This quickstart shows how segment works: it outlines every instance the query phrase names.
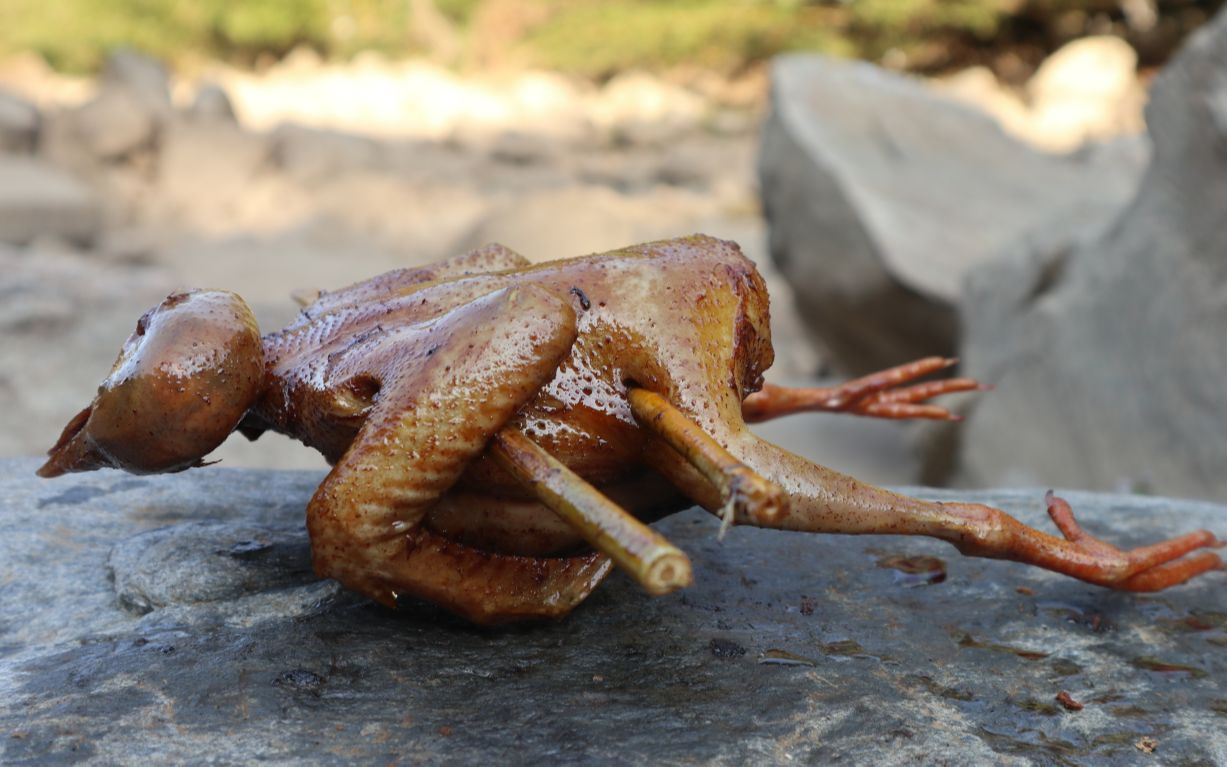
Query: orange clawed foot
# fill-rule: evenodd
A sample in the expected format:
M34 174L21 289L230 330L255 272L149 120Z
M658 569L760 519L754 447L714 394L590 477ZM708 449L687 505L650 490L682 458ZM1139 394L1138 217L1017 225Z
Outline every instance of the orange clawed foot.
M1156 591L1180 584L1209 571L1227 569L1218 554L1207 551L1185 556L1200 549L1220 548L1227 544L1217 539L1212 533L1202 530L1150 545L1123 551L1086 533L1075 520L1069 504L1049 490L1045 498L1049 515L1068 543L1073 545L1082 556L1069 558L1069 569L1054 568L1078 578L1120 590L1140 592Z
M1104 587L1139 592L1164 590L1210 571L1224 569L1224 563L1216 553L1198 550L1225 546L1211 533L1205 530L1125 551L1089 535L1076 522L1069 504L1049 491L1046 497L1047 511L1063 536L1058 537L1027 526L1000 510L976 504L941 503L942 514L948 516L937 523L945 530L937 535L953 542L964 554L1017 561L1037 566Z
M797 412L812 411L838 412L891 419L909 419L962 420L960 416L941 406L929 403L932 398L949 393L983 390L992 388L970 378L955 378L908 385L912 381L935 372L952 367L959 361L955 358L929 357L882 371L830 388L789 388L766 384L762 390L747 397L743 403L743 416L747 422L758 422Z

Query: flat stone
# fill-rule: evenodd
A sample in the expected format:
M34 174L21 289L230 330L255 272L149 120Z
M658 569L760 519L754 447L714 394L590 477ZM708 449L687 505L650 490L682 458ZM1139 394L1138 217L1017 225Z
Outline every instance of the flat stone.
M0 461L0 761L17 764L307 762L318 764L433 762L487 763L515 758L536 763L617 762L713 762L1087 764L1137 763L1142 738L1153 738L1163 763L1227 763L1227 591L1219 574L1158 595L1121 595L1016 564L960 558L941 542L884 537L840 538L736 529L720 544L715 519L694 511L669 518L659 528L694 558L696 585L655 600L617 574L563 622L479 631L425 605L392 612L309 576L302 512L322 473L205 469L154 478L102 472L38 481L33 460ZM1227 507L1157 498L1067 493L1090 530L1131 546L1200 526L1227 529ZM996 503L1030 523L1044 524L1039 490L959 494L958 498ZM917 578L877 564L899 556L940 558L917 569L946 574ZM1055 700L1062 690L1085 708L1071 712ZM951 500L952 493L924 489L923 496Z
M115 87L104 87L94 99L79 107L68 111L62 119L67 122L70 136L95 159L105 161L119 160L140 150L152 148L157 138L162 116L133 92Z
M100 80L104 87L120 89L131 93L150 108L157 110L168 110L171 104L170 83L170 75L166 66L161 61L132 49L117 49L107 56L100 74Z
M237 123L237 118L233 105L225 88L217 83L207 82L199 86L187 111L189 117L196 120L230 123Z
M244 194L258 179L270 161L271 143L266 136L241 130L237 125L220 122L177 122L167 126L159 148L158 185L158 204L160 210L189 225L194 225L206 231L245 220L245 212L240 204Z
M101 225L99 206L91 191L74 177L39 159L24 156L0 155L0 242L25 243L41 236L49 236L86 244L95 238Z
M512 166L530 166L546 163L555 162L561 153L557 141L550 136L519 131L503 131L493 138L489 151L492 160Z
M0 152L23 153L33 152L37 146L41 122L41 116L36 106L25 99L6 89L0 87Z
M290 124L278 126L271 136L271 152L273 163L301 183L322 183L346 172L378 168L381 163L381 144L370 138Z

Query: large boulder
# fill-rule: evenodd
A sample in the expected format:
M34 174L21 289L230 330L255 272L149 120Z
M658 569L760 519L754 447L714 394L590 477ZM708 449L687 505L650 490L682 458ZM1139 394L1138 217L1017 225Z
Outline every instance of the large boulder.
M72 176L37 158L0 154L0 243L26 243L42 235L87 244L96 237L101 223L99 206L91 190Z
M84 104L57 115L51 123L49 154L57 161L79 167L100 161L113 162L127 159L140 152L154 148L163 126L172 114L168 72L160 62L132 51L119 51L108 57L98 81L99 88L95 96Z
M69 123L69 133L93 159L104 161L120 160L139 150L152 148L163 118L158 111L151 109L136 95L120 88L104 87L95 98L78 108L72 110L65 116Z
M913 80L864 63L844 62L808 54L778 58L773 67L771 110L763 135L759 162L763 203L771 228L771 254L797 290L800 308L841 366L858 373L934 353L953 353L957 347L957 303L964 275L1028 231L1077 202L1095 200L1095 210L1114 212L1130 198L1142 166L1092 151L1065 156L1044 155L1005 135L994 120Z
M393 612L312 576L302 512L324 472L257 472L210 468L156 478L106 471L45 481L34 478L35 460L0 461L0 686L0 760L7 764L127 763L504 763L627 763L1106 764L1139 763L1149 748L1156 763L1227 763L1222 681L1227 597L1221 573L1153 598L1121 595L1012 563L959 558L942 542L884 537L845 539L737 528L719 543L717 520L696 510L665 520L660 529L693 557L697 583L681 593L654 599L617 574L564 621L480 632L424 605ZM1110 528L1115 540L1136 544L1184 529L1227 524L1224 507L1151 498L1076 494L1070 497L1087 524ZM1043 524L1039 491L983 493L973 496ZM925 565L946 578L908 576L892 566ZM1055 699L1063 691L1084 709L1070 711ZM1180 525L1162 520L1171 509Z
M161 110L169 110L171 103L170 87L171 81L169 72L164 64L156 59L131 49L119 49L108 55L99 78L103 88L115 88L131 94L150 109Z
M1161 493L1227 499L1227 306L1227 261L1224 257L1227 204L1227 15L1221 14L1195 35L1154 85L1147 115L1154 148L1152 161L1135 200L1097 234L1088 229L1081 243L1065 244L1038 237L1020 244L1001 262L972 274L964 311L967 336L963 351L967 371L998 387L978 402L961 436L961 481L978 484L1029 479L1088 487L1142 486Z

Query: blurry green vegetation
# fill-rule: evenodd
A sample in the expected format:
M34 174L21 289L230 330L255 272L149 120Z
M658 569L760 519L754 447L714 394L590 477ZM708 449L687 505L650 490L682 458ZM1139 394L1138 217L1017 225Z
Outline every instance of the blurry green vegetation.
M736 72L783 51L803 49L876 59L892 51L912 68L931 69L977 62L986 46L1015 45L1038 56L1080 33L1104 32L1131 33L1120 0L0 0L0 55L33 49L59 69L78 72L94 70L110 48L128 45L181 65L214 58L246 66L272 60L303 44L329 57L343 58L365 49L397 56L432 53L460 66L514 62L546 66L598 78L629 68L667 68L685 64ZM1157 0L1160 22L1172 44L1221 4L1223 0Z
M859 0L850 7L851 14L862 25L883 30L893 30L904 36L910 33L948 29L961 29L975 34L989 35L996 31L1000 19L1015 4L993 0Z
M649 0L608 0L604 2L574 2L559 6L546 22L527 34L522 44L531 59L549 67L597 77L632 67L663 68L687 64L731 72L785 50L806 49L853 55L856 49L840 34L841 13L830 8L767 2L728 2L721 0L684 0L672 2L653 2Z
M54 68L77 73L97 69L108 50L121 46L134 47L168 61L181 63L215 57L240 64L251 64L262 55L279 57L301 43L325 53L343 56L364 48L392 52L409 49L408 9L405 0L0 0L0 55L29 50L42 54Z

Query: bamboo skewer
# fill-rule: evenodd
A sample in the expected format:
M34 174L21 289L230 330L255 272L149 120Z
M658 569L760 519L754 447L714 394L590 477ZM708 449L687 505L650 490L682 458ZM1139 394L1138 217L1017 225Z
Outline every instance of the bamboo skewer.
M491 453L500 465L541 501L574 527L590 545L606 554L633 577L651 594L662 595L692 584L692 570L688 557L671 543L609 499L519 431L509 427L497 433L491 443Z
M786 498L776 484L764 478L740 461L682 412L660 395L643 389L633 388L628 391L628 399L634 416L641 426L658 436L685 459L719 490L723 505L720 512L723 519L722 534L732 522L735 515L743 515L755 524L771 523L786 511Z

